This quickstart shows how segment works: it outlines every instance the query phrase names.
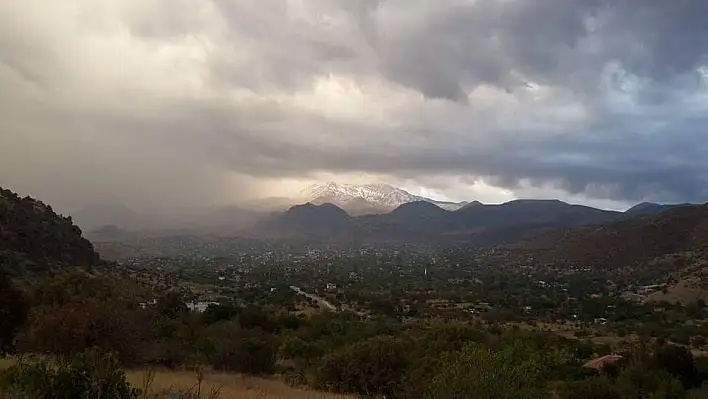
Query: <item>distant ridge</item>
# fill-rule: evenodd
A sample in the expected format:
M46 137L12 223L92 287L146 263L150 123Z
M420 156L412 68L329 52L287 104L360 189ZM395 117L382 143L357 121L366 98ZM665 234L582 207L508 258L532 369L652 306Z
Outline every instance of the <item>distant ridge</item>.
M542 200L522 199L496 205L487 205L479 203L470 203L454 211L446 210L431 202L420 200L402 204L386 214L355 216L349 216L345 210L331 203L319 205L308 203L291 207L288 211L274 214L259 224L259 232L269 234L305 235L312 238L328 241L394 241L459 242L474 245L497 245L511 243L534 232L550 229L602 224L626 218L624 213L571 204L558 200Z

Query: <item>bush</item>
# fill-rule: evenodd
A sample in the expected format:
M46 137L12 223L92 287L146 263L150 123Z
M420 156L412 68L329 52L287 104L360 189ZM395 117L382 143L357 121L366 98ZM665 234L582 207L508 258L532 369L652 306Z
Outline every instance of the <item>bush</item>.
M275 371L277 344L273 335L258 329L246 330L231 322L222 322L210 326L206 331L207 338L203 344L203 350L212 366L217 370L241 372L251 374L271 374Z
M95 346L115 352L124 365L142 360L141 345L149 339L151 327L148 322L138 318L139 313L115 308L109 304L89 300L82 303L71 303L58 306L38 307L32 313L26 333L19 341L18 348L25 352L42 353L50 353L63 356L73 356Z
M612 380L604 376L602 377L594 377L583 380L570 382L563 384L558 388L557 395L558 399L621 399L618 389Z
M667 371L654 369L649 364L631 361L630 363L622 366L616 383L622 398L648 397L649 398L681 398L685 397L685 391L682 385L681 381L672 377Z
M392 395L399 390L401 381L409 363L406 348L401 341L389 336L379 336L351 344L327 355L322 359L321 366L316 372L316 384L321 388L337 392L352 393L357 393L365 395Z
M445 356L439 366L425 396L429 398L441 399L466 398L522 398L527 399L548 397L548 374L555 364L540 353L534 352L518 343L495 350L480 344L470 343L460 351L451 353Z
M140 393L137 389L132 388L127 381L117 359L111 354L92 349L68 361L63 361L53 364L41 360L33 361L24 360L9 369L2 374L0 380L0 386L7 396L13 397L46 399L63 399L86 398L111 399L130 399L137 398Z
M279 356L283 359L311 359L319 354L319 348L315 345L307 342L296 336L285 336L281 342L278 351Z
M688 388L692 388L700 385L701 379L695 365L693 356L689 350L685 348L673 345L666 345L656 349L654 356L658 367L668 372L673 377L681 381L684 387Z

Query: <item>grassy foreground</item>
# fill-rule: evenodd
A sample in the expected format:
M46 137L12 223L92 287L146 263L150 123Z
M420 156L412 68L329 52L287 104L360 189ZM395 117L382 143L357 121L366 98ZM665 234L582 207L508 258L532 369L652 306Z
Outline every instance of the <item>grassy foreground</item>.
M277 379L262 378L238 374L218 373L205 373L201 386L201 398L209 398L210 392L218 392L218 399L283 399L287 398L300 399L342 399L355 398L355 396L342 395L305 390L292 387ZM198 382L197 373L188 371L175 371L161 370L153 372L153 377L146 396L148 398L160 398L172 390L186 391L191 389L195 393ZM146 385L146 379L149 374L144 370L127 370L126 375L127 379L134 387L143 389ZM15 359L5 358L0 358L0 371L6 369L15 363Z
M220 399L232 398L239 399L283 399L287 398L300 399L337 399L354 398L354 396L349 396L303 390L292 387L277 379L268 379L236 374L216 373L206 373L201 386L202 397L209 397L209 392L218 391ZM157 371L154 375L154 380L148 390L150 394L158 394L172 389L187 390L191 388L193 392L198 382L195 372L179 371ZM127 380L135 387L143 388L146 372L136 370L126 372Z

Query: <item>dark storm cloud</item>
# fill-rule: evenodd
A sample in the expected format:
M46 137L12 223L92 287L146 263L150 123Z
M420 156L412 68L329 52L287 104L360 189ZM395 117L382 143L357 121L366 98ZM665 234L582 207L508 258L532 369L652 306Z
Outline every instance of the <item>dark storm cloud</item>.
M633 0L560 0L504 1L488 0L447 2L448 7L420 7L429 14L424 17L405 19L399 12L406 2L393 0L383 4L376 17L379 23L373 45L381 59L384 73L393 80L419 90L427 96L462 100L466 91L479 84L488 83L511 89L524 85L526 80L552 85L561 84L576 90L591 90L596 87L604 66L610 61L618 61L630 72L650 79L657 84L666 84L685 73L694 73L694 69L703 64L708 53L708 25L704 22L708 11L708 3L697 0L682 0L677 2ZM387 23L401 23L404 29L392 30ZM412 5L430 3L412 1Z
M446 2L419 0L269 0L256 2L243 0L185 1L107 1L100 7L88 0L75 0L60 4L0 6L0 54L0 166L8 181L31 190L48 189L48 182L76 177L61 190L80 193L93 203L121 192L148 199L151 205L173 197L195 204L201 199L184 195L185 186L206 196L224 196L226 176L240 175L238 182L284 178L304 179L321 172L382 174L397 179L428 181L430 176L484 179L499 187L517 190L528 185L558 187L570 195L621 200L708 201L708 143L704 126L708 121L708 23L708 2L701 0L451 0ZM112 190L97 191L103 173L117 184ZM11 168L19 161L29 164L25 169Z

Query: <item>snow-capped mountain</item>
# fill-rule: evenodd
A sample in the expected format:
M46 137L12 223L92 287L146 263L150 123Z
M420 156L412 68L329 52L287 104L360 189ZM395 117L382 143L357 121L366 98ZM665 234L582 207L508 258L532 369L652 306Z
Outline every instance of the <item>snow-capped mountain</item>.
M342 184L334 182L328 183L311 185L301 192L301 199L317 204L326 203L332 203L341 207L351 214L383 213L388 212L403 204L418 201L426 201L448 210L457 210L467 203L456 203L439 201L415 195L397 187L387 184L368 184L362 185Z

